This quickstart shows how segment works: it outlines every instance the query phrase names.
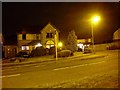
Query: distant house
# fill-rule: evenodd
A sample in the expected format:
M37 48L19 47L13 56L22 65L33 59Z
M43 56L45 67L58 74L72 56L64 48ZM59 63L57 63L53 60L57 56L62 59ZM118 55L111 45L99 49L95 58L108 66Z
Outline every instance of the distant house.
M91 44L91 38L87 38L89 39L78 39L77 41L78 43L87 44Z
M4 40L4 38L1 32L0 35L0 44L3 44Z
M83 51L85 47L89 47L91 43L91 38L87 38L89 39L77 39L77 45L79 49L80 47Z
M119 36L120 32L120 28L114 32L113 37L114 46L118 48L120 48L120 34Z
M2 58L11 58L16 56L17 54L17 49L18 51L17 45L3 45L2 50Z
M36 30L34 30L31 32L30 33L28 28L28 31L25 27L22 32L17 34L18 48L19 53L20 51L24 51L29 53L34 49L39 46L43 46L45 48L49 48L54 46L55 44L55 35L56 33L57 41L59 41L59 31L55 26L50 23L49 23L42 29L38 29L37 31L39 32L33 32Z
M17 45L12 43L9 43L9 44L5 41L3 36L1 32L0 36L0 40L2 55L1 53L3 59L4 58L8 58L15 57L18 51Z

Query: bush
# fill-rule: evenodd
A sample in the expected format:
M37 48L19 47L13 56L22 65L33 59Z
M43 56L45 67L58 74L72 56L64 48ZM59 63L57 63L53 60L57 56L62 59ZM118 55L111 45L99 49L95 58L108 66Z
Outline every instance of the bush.
M54 47L50 47L49 51L49 55L54 55L56 51L55 49L55 45ZM57 49L58 53L60 50L58 47Z
M46 55L46 49L45 48L41 46L42 47L37 47L36 49L32 50L31 54L29 55L32 57L38 56L42 56Z
M58 57L66 57L73 56L73 52L69 50L63 50L57 53ZM56 55L53 56L56 57Z
M51 55L55 54L55 47L50 47L49 52L50 56Z

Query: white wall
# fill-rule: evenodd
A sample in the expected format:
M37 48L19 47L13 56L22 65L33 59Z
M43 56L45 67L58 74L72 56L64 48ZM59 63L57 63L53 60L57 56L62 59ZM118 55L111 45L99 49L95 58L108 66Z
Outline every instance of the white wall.
M113 43L106 43L104 44L98 44L94 45L95 49L95 51L102 51L107 50L107 46L111 46L115 44Z

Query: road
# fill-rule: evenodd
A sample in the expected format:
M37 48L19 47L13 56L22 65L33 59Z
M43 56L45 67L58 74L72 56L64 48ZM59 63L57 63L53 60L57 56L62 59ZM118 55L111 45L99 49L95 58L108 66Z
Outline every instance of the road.
M3 76L0 77L1 80L2 78L2 88L43 88L50 87L54 88L63 87L67 88L72 87L76 87L74 88L81 87L86 87L84 88L91 87L95 87L100 88L104 87L104 88L108 87L110 88L114 87L118 87L118 51L108 51L106 52L102 52L108 54L108 56L100 58L83 60L80 60L80 57L74 58L72 59L74 60L64 59L63 57L63 60L59 61L39 63L33 64L20 65L16 66L4 67L2 71Z

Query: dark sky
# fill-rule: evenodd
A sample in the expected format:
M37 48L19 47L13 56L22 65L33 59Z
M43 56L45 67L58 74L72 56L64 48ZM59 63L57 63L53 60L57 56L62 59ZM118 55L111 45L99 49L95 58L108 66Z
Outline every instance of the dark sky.
M100 2L101 3L89 2L62 2L64 3L60 2L36 2L16 2L18 3L12 2L3 2L2 5L2 21L3 27L2 25L3 30L3 32L2 30L6 42L12 42L10 41L16 42L16 38L15 34L23 27L28 26L38 26L40 27L45 25L49 22L50 22L57 27L60 31L60 36L61 40L65 39L67 36L69 31L71 30L75 30L75 32L78 38L87 38L91 37L91 25L90 18L95 14L99 15L101 16L101 20L98 24L94 26L94 30L95 40L96 43L100 43L112 40L112 38L113 32L120 28L120 4L116 2L108 2L104 3Z

